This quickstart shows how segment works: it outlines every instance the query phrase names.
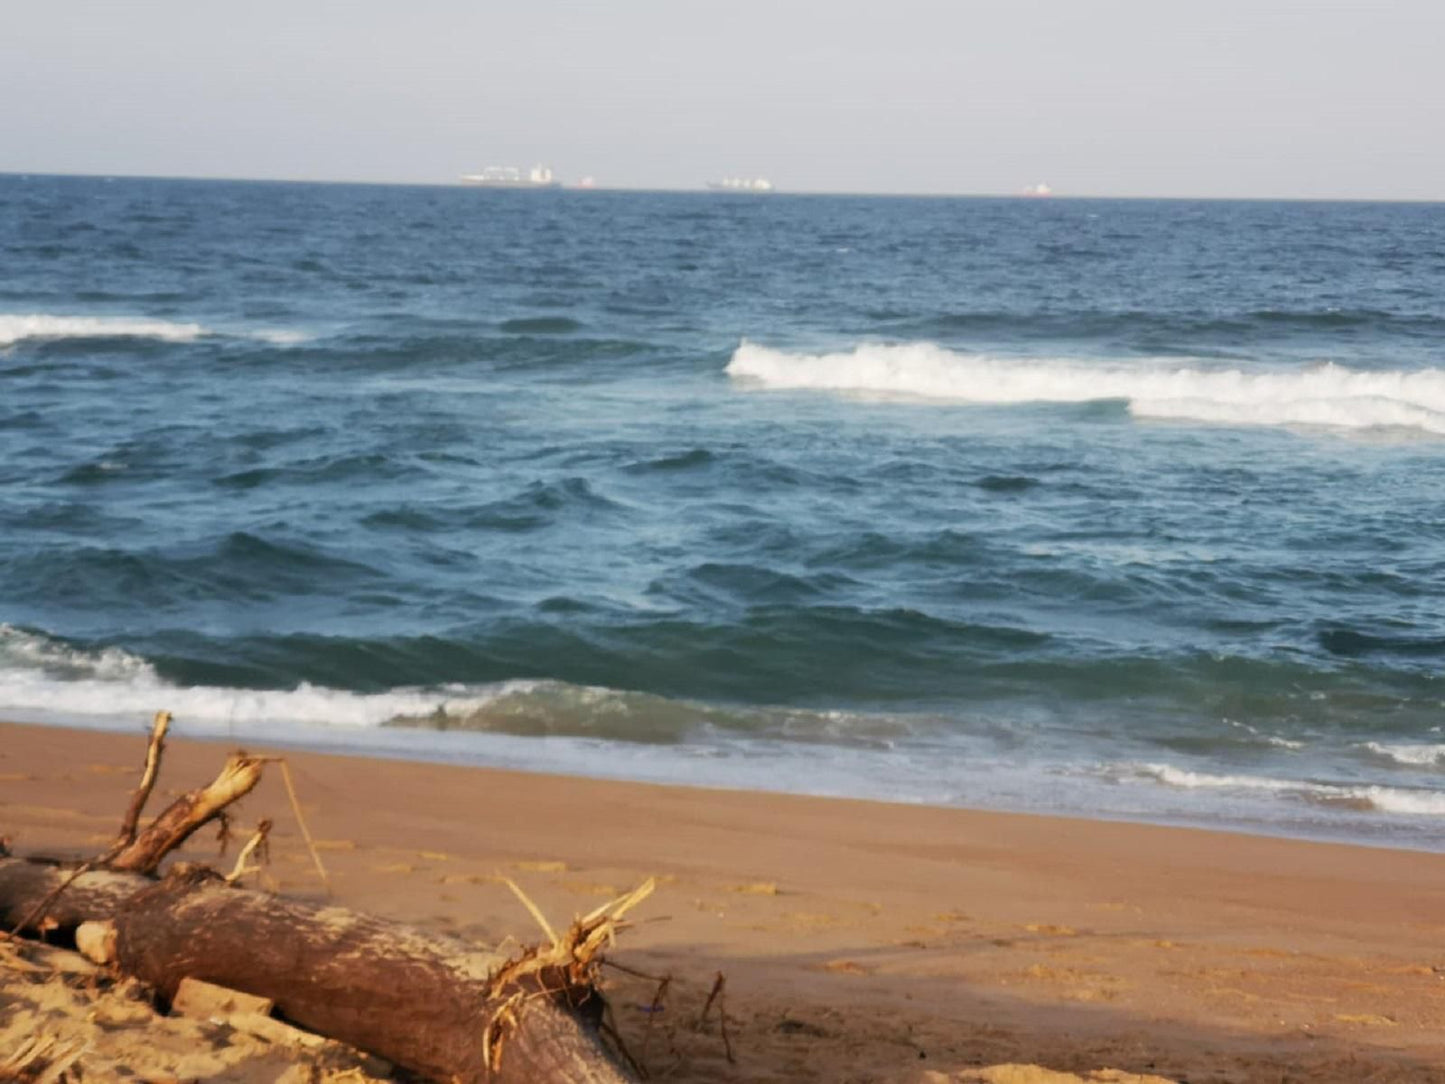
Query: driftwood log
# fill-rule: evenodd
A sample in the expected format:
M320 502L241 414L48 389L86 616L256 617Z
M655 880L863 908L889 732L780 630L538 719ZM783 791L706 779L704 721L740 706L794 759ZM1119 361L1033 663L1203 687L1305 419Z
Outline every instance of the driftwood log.
M134 803L110 852L81 866L0 856L0 920L4 929L33 934L72 934L83 924L88 949L100 944L108 962L154 987L167 1001L187 976L274 1000L277 1013L295 1025L346 1042L432 1080L465 1084L566 1081L581 1084L619 1084L634 1079L600 1038L604 1003L594 984L601 953L625 911L651 891L651 884L575 922L565 934L508 957L455 940L334 906L287 899L232 886L211 870L179 864L161 881L151 875L165 854L256 784L263 760L236 754L212 786L182 795L148 827L138 831L139 807ZM168 718L158 716L138 795L141 805L153 784Z
M212 872L188 867L158 882L136 874L96 871L79 874L60 897L45 923L51 930L102 921L113 926L113 959L123 973L137 976L169 1000L184 977L196 978L274 1000L277 1012L294 1024L353 1045L438 1081L516 1081L623 1082L631 1079L600 1042L597 1031L604 1005L591 983L594 944L607 914L581 921L555 943L508 958L458 941L345 909L282 898L229 886ZM62 867L12 858L0 859L0 917L8 924L20 921L72 874Z

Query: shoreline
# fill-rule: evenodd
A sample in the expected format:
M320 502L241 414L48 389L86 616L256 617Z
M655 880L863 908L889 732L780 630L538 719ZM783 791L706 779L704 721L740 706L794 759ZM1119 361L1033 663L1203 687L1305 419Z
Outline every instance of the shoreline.
M616 972L610 994L624 1034L652 1034L650 1058L678 1064L673 1080L922 1080L921 1070L955 1073L970 1065L1021 1060L1079 1073L1106 1067L1182 1080L1297 1081L1445 1081L1438 1036L1445 1023L1445 855L1179 827L597 779L284 748L338 902L480 940L534 934L497 874L515 877L548 916L561 920L653 875L661 884L615 951L619 964L673 979L669 1017L647 1028L654 985ZM114 831L144 750L143 734L0 723L0 829L17 853L87 853ZM270 877L282 891L314 895L320 888L278 779L268 778L241 808L234 831L241 836L254 816L276 817ZM231 741L172 737L156 800L211 778ZM728 1065L716 1038L680 1025L700 1005L717 971L727 974L729 1022L739 1063ZM184 858L216 861L214 841L189 844Z
M1129 812L1105 809L1089 813L1069 808L1026 808L1019 804L967 804L916 797L889 797L874 793L844 793L823 788L808 790L756 778L744 781L729 778L725 762L667 761L670 745L639 744L651 760L636 760L627 768L616 758L599 758L595 767L586 764L597 742L609 747L629 748L632 742L567 735L544 736L406 725L338 726L301 725L284 736L253 725L226 726L207 722L183 740L228 745L245 744L307 754L502 771L549 777L736 794L750 794L976 813L1163 828L1441 856L1445 854L1445 836L1417 841L1404 834L1414 817L1396 813L1397 834L1361 825L1333 827L1317 821L1310 831L1294 820L1275 820L1159 810ZM57 716L38 722L28 721L20 725L111 735L143 733L142 724L113 719ZM666 769L682 766L706 769L691 779L676 779ZM563 763L553 766L539 766L550 755ZM857 765L845 779L863 778ZM0 726L15 722L0 715Z

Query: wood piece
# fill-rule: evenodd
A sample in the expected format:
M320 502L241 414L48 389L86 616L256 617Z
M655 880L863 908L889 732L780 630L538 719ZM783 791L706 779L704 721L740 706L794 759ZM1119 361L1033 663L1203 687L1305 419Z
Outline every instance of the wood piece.
M139 819L154 787L164 749L164 742L172 717L170 712L164 710L156 712L149 737L141 780L133 794L111 852L117 853L133 842L137 835Z
M274 1006L273 1000L193 978L188 976L180 982L171 1005L172 1012L184 1016L206 1019L243 1014L269 1016Z
M216 817L228 806L251 791L260 780L264 759L238 752L230 756L218 777L205 787L185 793L171 804L130 844L111 857L107 864L111 870L154 873L165 856L180 845L200 827Z

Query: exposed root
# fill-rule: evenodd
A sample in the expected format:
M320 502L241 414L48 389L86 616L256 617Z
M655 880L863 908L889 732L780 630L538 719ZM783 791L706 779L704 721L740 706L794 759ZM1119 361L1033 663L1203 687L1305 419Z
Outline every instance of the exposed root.
M483 1032L483 1060L489 1071L496 1072L500 1070L503 1051L507 1040L515 1029L519 1021L518 1011L528 996L519 990L493 1011Z
M736 1063L727 1029L727 1019L725 1005L725 990L726 980L723 971L717 971L714 983L694 1026L694 1031L700 1031L703 1027L713 1003L717 1001L720 1032L727 1060L731 1065Z
M671 984L672 979L670 975L663 977L659 982L648 1010L640 1058L645 1062L653 1031L654 1023L657 1015L662 1009L664 999Z
M489 980L491 999L502 999L499 1007L491 1013L483 1039L484 1059L493 1072L498 1069L505 1043L518 1024L526 1002L538 998L553 999L574 1010L594 1000L599 1018L603 1007L596 990L603 949L612 946L625 914L649 896L657 885L651 877L630 892L575 920L564 935L557 935L537 905L514 883L503 878L548 936L550 942L525 949L521 955L502 966Z
M262 867L259 863L267 861L269 856L268 837L273 825L271 819L262 819L258 824L256 830L238 854L236 862L230 874L225 877L227 884L233 884L246 874L262 872ZM254 853L258 857L258 864L247 864Z
M637 1077L642 1080L650 1080L650 1074L643 1063L632 1055L616 1024L610 1005L604 1005L603 1018L598 1024L598 1030L611 1043L616 1054L622 1058Z

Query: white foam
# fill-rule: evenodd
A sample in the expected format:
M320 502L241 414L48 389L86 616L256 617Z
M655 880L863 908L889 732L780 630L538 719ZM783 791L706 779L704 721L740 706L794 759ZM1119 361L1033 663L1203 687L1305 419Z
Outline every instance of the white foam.
M256 690L203 686L179 686L162 680L149 662L115 647L89 653L7 625L0 625L0 717L87 718L101 720L145 716L163 707L195 724L233 725L286 723L373 728L399 716L429 715L441 708L453 716L473 712L526 683L513 683L477 689L454 688L441 690L399 689L377 694L362 694L303 683L290 690Z
M1256 727L1238 720L1224 719L1227 724L1248 734L1253 738L1265 744L1279 748L1291 750L1298 750L1304 748L1304 742L1271 735L1265 735Z
M1263 736L1262 740L1267 744L1275 747L1292 750L1299 750L1305 747L1302 741L1287 739L1275 736Z
M191 342L208 332L201 324L130 317L101 317L24 314L18 315L0 315L0 345L8 345L27 339L99 338L122 337L147 338L173 342Z
M227 334L282 346L295 345L310 340L309 334L291 329L250 329L238 332L220 331L195 322L179 322L132 316L84 316L41 314L0 314L0 347L31 339L140 338L171 342L192 342L203 337Z
M863 344L846 353L808 354L774 350L744 340L733 354L726 371L740 381L770 388L819 390L985 404L1070 403L1120 399L1136 417L1191 420L1217 424L1354 428L1405 427L1445 436L1445 370L1363 372L1331 364L1296 370L1248 372L1177 364L1174 360L1104 361L996 357L958 353L930 343Z
M1206 788L1268 791L1283 797L1295 797L1325 805L1364 806L1380 812L1413 815L1445 816L1445 792L1389 787L1375 784L1359 785L1333 784L1245 775L1201 773L1177 768L1166 764L1148 763L1135 766L1135 774L1170 786L1189 789Z
M310 341L312 336L304 332L285 329L261 329L248 332L245 337L254 339L274 345L283 346L296 345Z
M1139 765L1141 773L1167 785L1191 789L1204 788L1257 789L1277 791L1293 789L1304 785L1293 781L1266 777L1239 775L1222 775L1197 772L1178 768L1165 764L1151 764Z
M1445 766L1445 744L1392 744L1369 742L1362 746L1369 751L1403 765L1414 766Z

